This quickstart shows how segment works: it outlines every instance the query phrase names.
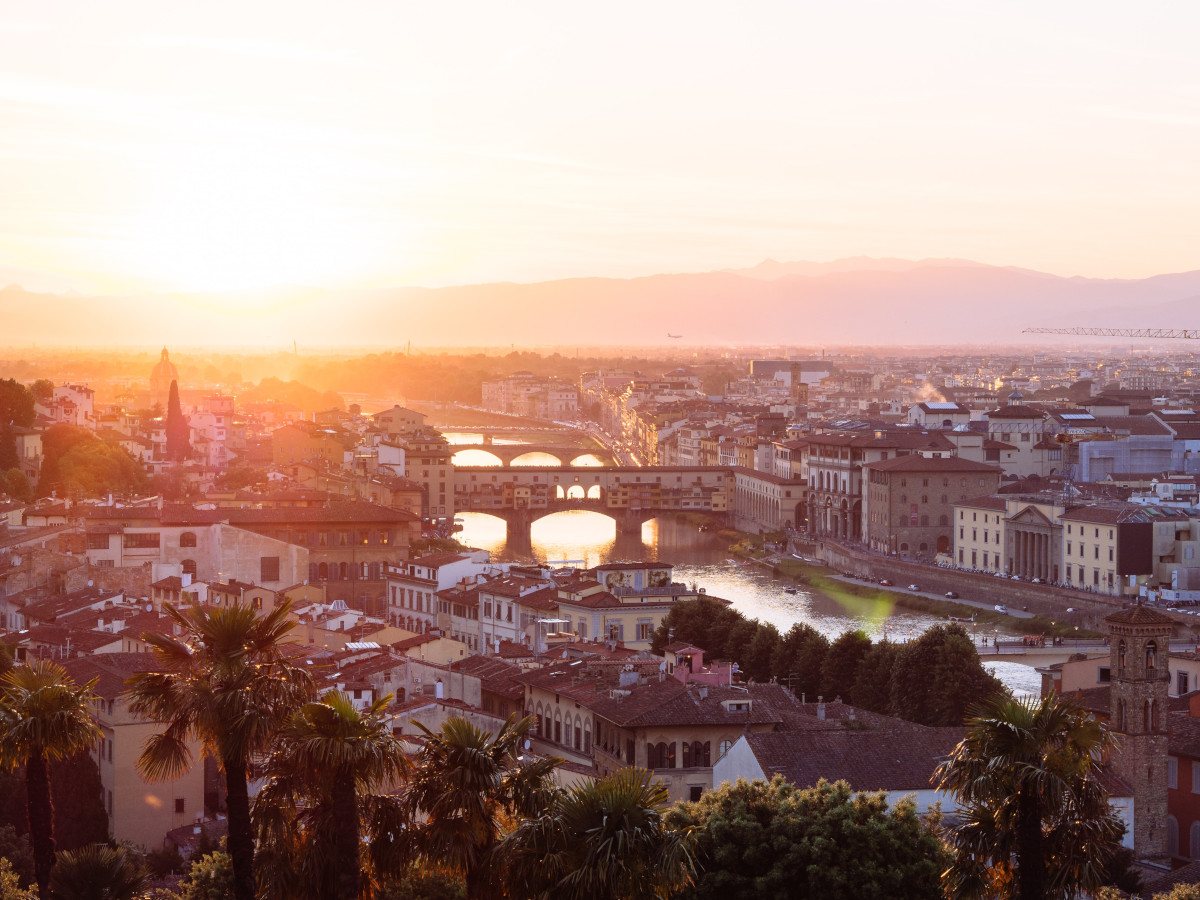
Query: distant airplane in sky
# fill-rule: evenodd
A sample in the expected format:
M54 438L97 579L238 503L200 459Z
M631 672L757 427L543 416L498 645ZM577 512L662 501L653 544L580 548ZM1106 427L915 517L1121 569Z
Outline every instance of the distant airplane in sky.
M683 337L683 335L679 334L675 334L667 333L667 337L670 338L674 339L678 339Z

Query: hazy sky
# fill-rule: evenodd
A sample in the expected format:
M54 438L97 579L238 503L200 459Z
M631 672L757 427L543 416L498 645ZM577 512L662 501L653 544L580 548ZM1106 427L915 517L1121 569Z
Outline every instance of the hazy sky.
M1200 53L1200 5L1191 3L1017 2L558 2L146 3L9 3L0 9L0 274L41 269L85 290L242 288L281 283L354 286L539 280L570 275L630 275L751 265L764 258L829 260L844 256L958 256L1067 274L1128 277L1200 268Z

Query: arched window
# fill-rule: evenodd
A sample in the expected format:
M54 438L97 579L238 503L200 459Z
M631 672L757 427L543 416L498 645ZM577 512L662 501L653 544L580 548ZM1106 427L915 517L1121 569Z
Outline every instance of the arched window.
M1123 699L1119 701L1118 709L1117 726L1118 733L1119 732L1125 733L1127 724L1126 709L1126 701Z
M691 743L684 741L682 745L682 764L683 768L689 768L695 764L693 760L692 749Z
M323 562L318 565L318 580L323 581L328 580L328 564Z
M1143 732L1151 732L1155 730L1155 700L1147 698L1144 704L1144 711Z
M197 564L195 560L191 559L186 559L182 561L182 573L194 577L197 575Z
M1157 643L1151 640L1146 643L1145 648L1145 664L1147 672L1150 673L1154 671L1156 667L1157 655Z
M179 542L179 546L193 548L197 546L197 539L195 533L191 532L184 532L180 534Z
M1190 836L1189 857L1193 859L1200 859L1200 822L1194 822L1191 827L1190 832Z
M1179 845L1178 824L1176 818L1172 815L1167 815L1167 851L1170 856L1179 856Z
M343 563L338 564L338 574L340 580L347 580L348 574L348 570L347 563L343 562Z
M1118 668L1124 670L1126 663L1126 644L1123 639L1119 641L1117 650L1118 664Z
M725 739L720 742L718 749L718 759L723 758L731 748L733 743L731 740Z
M906 552L909 550L909 546L907 542L900 543L900 552Z

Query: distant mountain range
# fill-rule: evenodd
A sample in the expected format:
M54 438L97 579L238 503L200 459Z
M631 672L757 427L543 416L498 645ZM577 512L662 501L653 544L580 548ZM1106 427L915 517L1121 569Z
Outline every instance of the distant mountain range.
M1045 337L1021 334L1028 326L1200 327L1200 270L1133 280L1070 278L955 259L906 260L855 258L826 263L766 261L750 269L631 278L581 278L526 284L500 283L437 288L358 290L282 289L264 294L99 296L31 292L13 284L0 290L0 347L31 344L290 346L293 340L310 347L362 346L532 346L789 344L793 345L982 344L1049 342Z

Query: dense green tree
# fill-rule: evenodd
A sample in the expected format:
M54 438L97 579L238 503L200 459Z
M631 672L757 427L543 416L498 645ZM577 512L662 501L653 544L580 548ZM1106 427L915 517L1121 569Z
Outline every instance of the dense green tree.
M82 751L69 757L50 761L49 768L53 809L53 831L57 850L72 850L90 843L105 842L109 839L107 813L103 805L102 788L98 767L90 752ZM18 766L13 772L0 775L0 823L13 825L21 835L27 833L28 821L25 811L27 803L24 766Z
M950 830L956 857L945 873L946 895L954 900L999 897L1033 900L1073 895L1099 887L1123 832L1123 825L1112 810L1098 776L1115 743L1112 736L1092 715L1069 700L1052 694L1040 699L996 698L974 709L967 736L934 775L940 789L952 791L960 807L960 822Z
M34 423L35 415L33 396L24 385L13 379L0 379L0 473L17 467L19 461L16 453L15 436L11 426L29 427Z
M33 394L22 384L14 379L0 379L0 422L27 427L32 425L36 417Z
M10 862L10 871L14 873L18 879L21 887L27 887L35 881L35 874L33 853L28 834L20 833L13 825L5 825L0 828L0 857Z
M190 431L189 423L181 408L177 382L173 379L170 385L165 425L166 446L165 451L168 459L177 462L184 461L191 456Z
M146 482L144 468L120 446L103 442L88 430L69 425L57 424L48 429L43 436L43 459L37 492L41 496L48 496L54 491L59 496L73 496L96 497L111 492L130 492L143 490Z
M282 730L266 766L267 780L255 800L253 814L260 847L260 870L264 870L263 848L271 848L270 859L280 877L264 879L267 897L354 900L364 892L363 839L391 841L401 839L400 827L381 834L363 834L363 812L375 805L370 822L379 821L378 800L370 795L398 784L410 768L401 740L395 737L386 711L393 698L390 694L359 711L345 692L331 691L297 710Z
M711 655L730 657L730 649L740 650L742 646L747 646L753 637L754 629L741 614L725 603L705 597L673 604L661 623L652 636L652 651L661 654L662 648L673 641L695 644ZM745 629L742 636L731 640L730 633L739 624Z
M530 762L519 758L519 748L533 726L533 718L519 719L514 715L493 735L456 716L448 719L436 733L422 727L425 741L418 754L404 796L410 819L420 823L417 838L420 852L461 872L472 900L497 896L498 888L493 882L495 848L505 834L505 822L516 817L534 817L550 806L556 793L550 776L561 760L553 756Z
M22 887L20 879L11 862L6 858L0 856L0 900L37 900L37 891Z
M62 667L50 661L39 660L12 669L0 679L0 764L7 768L24 765L27 802L26 807L39 894L48 896L50 874L56 859L49 763L67 758L93 746L101 734L92 717L93 682L78 686Z
M217 851L193 860L187 874L181 881L177 896L179 900L236 900L235 879L234 870L229 853Z
M872 646L870 638L861 630L851 630L845 632L832 643L822 665L821 694L828 699L840 697L848 703L861 665Z
M944 846L906 798L889 809L884 793L853 793L847 783L819 782L815 788L798 789L778 776L770 782L740 780L703 795L698 802L679 805L667 815L667 825L677 830L695 829L697 857L702 870L694 886L681 896L705 900L788 900L797 896L827 900L934 900L941 897L940 873L945 863Z
M669 804L669 790L645 769L628 767L608 776L558 793L552 806L540 816L525 820L502 844L499 851L509 871L508 884L519 885L519 895L548 900L646 900L671 895L692 883L695 875L690 832L671 830L662 817Z
M757 682L764 683L770 680L773 674L771 664L773 658L781 642L779 633L775 626L768 624L759 624L753 638L744 655L734 658L747 676Z
M180 637L152 633L143 636L155 655L161 671L140 673L130 678L129 689L134 711L167 726L148 740L138 763L143 774L154 780L176 778L188 770L193 762L189 741L197 740L218 759L225 776L229 834L228 841L238 900L254 900L254 848L248 792L249 765L254 756L265 751L278 730L295 709L309 699L312 689L309 675L291 662L284 639L294 623L289 622L290 604L284 603L262 617L247 605L213 608L194 606L185 613L165 603L163 609L179 629Z
M236 464L231 466L224 472L217 476L214 485L218 490L237 490L258 485L265 485L268 481L267 473L264 469L242 464Z
M54 382L48 379L42 378L34 381L28 388L31 396L36 403L47 404L53 399L54 387Z
M902 646L886 640L873 643L860 662L849 697L850 703L857 707L887 715L891 710L891 680Z
M1005 691L1003 684L983 668L973 641L960 624L953 623L948 625L939 624L904 645L896 662L891 681L891 709L893 714L911 721L933 726L961 726L971 707Z
M378 892L378 900L468 900L465 883L459 873L440 868L428 861L423 861L418 865L414 865L402 874L384 883Z
M102 844L91 844L73 851L65 851L60 854L52 874L50 883L53 900L138 900L149 885L148 875L123 848L115 848Z
M827 638L807 623L795 623L782 639L772 659L772 669L778 681L789 686L797 697L802 697L809 702L815 702L822 690L822 675L825 659L830 645Z
M28 478L22 470L16 467L12 467L5 470L0 470L0 494L7 494L14 499L23 502L27 502L33 499L33 488Z

